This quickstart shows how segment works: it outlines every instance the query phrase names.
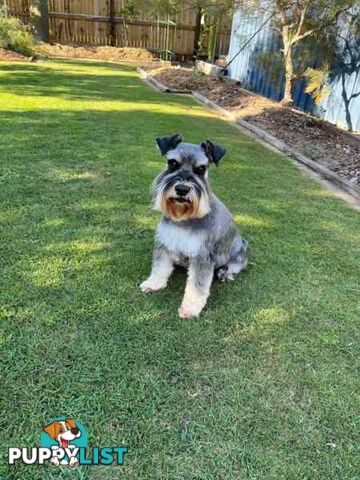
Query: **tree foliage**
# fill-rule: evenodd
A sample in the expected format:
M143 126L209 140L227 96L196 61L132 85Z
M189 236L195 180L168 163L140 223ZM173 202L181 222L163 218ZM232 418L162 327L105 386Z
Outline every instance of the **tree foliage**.
M267 0L260 2L254 1L252 2L244 2L245 7L253 9L255 3L259 12L273 14L272 28L280 37L282 41L282 66L285 80L284 97L284 103L291 103L293 88L296 80L307 73L310 80L314 81L314 72L307 70L315 65L321 68L330 64L333 56L336 43L335 37L344 17L351 11L359 0ZM260 59L264 63L264 58Z
M14 17L7 16L7 12L2 8L0 11L0 47L11 50L26 56L31 56L34 52L34 40L30 28L19 19Z

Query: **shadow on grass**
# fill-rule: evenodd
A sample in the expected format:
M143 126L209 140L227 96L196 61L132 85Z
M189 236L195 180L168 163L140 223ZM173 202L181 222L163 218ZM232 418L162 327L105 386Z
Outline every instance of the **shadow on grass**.
M325 196L316 184L302 177L291 164L215 118L187 113L188 101L161 96L144 88L139 101L166 102L168 112L138 111L45 110L41 112L5 112L3 118L1 195L3 199L1 304L4 321L4 352L1 369L7 374L3 392L9 416L3 428L4 444L37 445L42 425L61 414L78 417L88 430L92 446L126 444L131 448L123 473L130 478L227 478L281 477L304 478L316 468L320 478L327 478L340 466L349 448L349 465L359 436L352 426L358 407L354 392L358 330L358 274L360 263L358 215L333 197ZM150 297L142 294L136 285L147 276L150 268L153 237L158 215L149 208L148 187L163 163L153 144L155 136L180 130L189 141L201 142L206 136L229 149L219 169L211 169L213 189L231 210L244 236L250 240L251 264L247 272L230 285L214 284L208 306L200 319L180 320L177 313L185 283L185 272L177 271L164 292ZM104 81L103 99L107 97L107 81L114 90L115 79L100 75L97 81L74 87L75 98ZM10 478L36 478L37 471L19 465L10 470ZM329 437L335 437L342 448L327 457ZM103 478L118 478L118 473L107 469ZM327 458L319 467L319 455ZM13 77L16 85L26 80Z
M151 304L160 316L175 312L181 298L179 288L184 279L180 273L170 285L170 308L165 305L169 296L166 292L146 299L138 293L136 285L149 271L153 236L157 215L150 211L147 189L162 164L153 146L153 137L174 120L167 115L146 111L140 111L141 122L145 125L159 125L151 131L138 131L139 112L48 112L40 113L6 113L4 117L9 128L8 143L2 147L11 160L5 172L10 188L4 200L10 211L15 210L14 218L4 222L11 227L5 248L11 266L14 246L19 242L30 257L35 254L37 260L23 276L30 290L39 298L55 297L66 301L73 293L65 287L87 277L89 266L85 259L93 261L108 278L115 268L113 289L120 280L125 290L130 289L136 302L125 307L126 312L137 312L140 304L145 311ZM232 310L234 295L247 296L247 276L259 282L256 303L263 309L275 304L289 306L296 303L299 287L310 275L309 288L312 297L315 283L327 279L336 284L334 265L347 269L347 276L355 275L359 264L340 246L345 236L348 247L356 250L359 238L357 227L346 207L332 198L313 195L319 191L314 184L304 179L289 165L274 155L264 156L262 147L240 139L238 144L229 148L230 163L225 159L222 168L212 173L215 190L228 205L245 237L250 238L250 253L256 266L251 268L237 284L214 287L214 299L210 299L209 309ZM93 285L89 284L84 295L91 303L99 301L102 295L102 275ZM64 256L79 255L85 261L61 278ZM219 121L209 118L201 120L204 131L217 129ZM241 316L246 319L246 312L242 311L243 300L237 297L235 310L241 307ZM117 302L106 309L110 316L117 314ZM32 243L25 234L29 226L33 237L40 240ZM102 126L89 135L87 124ZM82 314L78 321L88 322L87 314ZM36 271L45 268L42 281ZM188 119L178 116L177 122L186 123ZM43 132L44 118L47 126L47 136ZM47 270L55 272L52 280ZM266 286L267 281L271 287L271 293ZM228 324L223 320L221 329Z
M115 100L122 102L134 102L163 104L163 98L156 93L150 91L148 96L143 96L144 86L137 74L135 67L123 65L114 65L83 62L47 62L39 65L23 64L0 65L0 74L2 86L7 92L23 96L38 96L58 98L64 100L92 101L91 102ZM177 96L170 98L174 105L183 101ZM96 74L92 73L92 67L97 67Z
M150 214L147 189L162 164L153 146L153 138L174 121L169 115L145 111L138 112L61 112L57 111L5 113L3 117L8 128L7 141L0 148L8 158L3 178L8 182L9 189L3 204L15 212L6 217L4 225L12 226L10 239L17 227L23 232L14 238L21 242L29 221L34 222L30 227L36 239L50 236L52 246L59 233L60 246L58 250L65 252L72 244L76 254L76 242L91 242L92 238L112 246L105 248L105 257L110 264L117 258L135 285L149 268L156 214ZM348 274L354 273L358 265L340 245L344 238L350 248L357 248L359 237L357 226L346 207L331 197L317 196L320 191L314 184L302 178L290 165L270 153L266 158L262 147L240 138L235 146L230 145L229 156L236 160L213 172L215 190L230 208L245 236L250 238L257 264L266 268L283 270L281 287L275 284L275 291L283 296L283 288L296 291L298 282L319 267L322 275L331 277L335 266L330 257L336 256L348 270ZM202 119L201 131L218 130L222 124L214 118ZM232 286L216 286L215 291L222 292L221 304L230 305ZM132 251L147 263L140 276L132 266L134 260ZM38 243L27 245L28 253L39 255ZM102 258L102 248L91 250L90 246L88 255ZM139 128L139 117L143 125L157 125L151 131ZM162 294L154 304L160 307L166 295ZM287 285L288 273L294 275L294 284ZM189 119L179 116L176 121L185 125ZM11 255L13 244L10 240L5 247ZM262 306L269 294L263 290L264 300L258 301ZM89 134L89 125L100 125ZM44 120L48 129L45 137L43 128ZM197 123L195 115L190 121ZM287 294L286 302L293 297ZM275 252L275 257L265 252ZM27 211L24 218L20 211Z

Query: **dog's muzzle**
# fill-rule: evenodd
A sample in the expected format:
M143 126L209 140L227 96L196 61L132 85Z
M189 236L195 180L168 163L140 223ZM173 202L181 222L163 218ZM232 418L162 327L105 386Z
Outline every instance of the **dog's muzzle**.
M191 177L189 174L181 172L175 175L173 174L160 178L154 190L155 194L154 199L154 208L169 217L174 221L185 221L194 218L201 218L208 214L210 210L208 192L202 182Z
M190 187L187 185L182 184L178 184L175 186L175 190L176 194L180 196L181 197L185 197L190 191Z

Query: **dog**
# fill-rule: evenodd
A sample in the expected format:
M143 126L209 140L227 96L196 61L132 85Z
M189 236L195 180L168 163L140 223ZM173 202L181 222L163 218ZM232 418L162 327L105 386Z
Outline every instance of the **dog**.
M58 442L60 448L65 449L69 449L76 448L75 445L70 444L70 440L71 441L81 436L81 431L77 428L75 419L66 419L63 421L55 421L50 424L43 429L50 437ZM72 456L69 462L65 461L60 462L64 465L68 465L73 466L79 460L74 456ZM61 465L60 464L58 457L54 455L50 461L57 466Z
M222 281L230 281L247 266L247 250L248 242L241 237L228 210L212 191L208 179L208 170L211 163L217 165L227 150L207 140L198 145L183 142L183 137L179 133L172 136L157 138L156 143L162 155L166 158L167 166L155 179L152 186L152 200L154 209L163 214L156 231L151 274L140 286L141 290L146 293L153 293L165 288L175 266L179 265L188 268L188 276L184 296L179 311L180 318L197 317L206 305L214 274Z

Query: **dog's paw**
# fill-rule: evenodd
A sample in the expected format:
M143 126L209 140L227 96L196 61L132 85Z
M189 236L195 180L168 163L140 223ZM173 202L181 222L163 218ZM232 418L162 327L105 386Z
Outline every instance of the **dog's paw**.
M142 292L147 293L155 293L159 291L164 289L166 286L167 285L162 282L158 282L149 280L146 280L140 284L140 288Z
M183 305L179 308L178 312L180 317L183 318L187 318L196 317L200 315L201 309L200 310L186 305Z
M51 463L55 464L53 465L57 467L61 464L60 463L57 457L56 458L52 458L51 461Z
M76 457L72 457L70 460L69 464L72 468L78 461L78 459Z

